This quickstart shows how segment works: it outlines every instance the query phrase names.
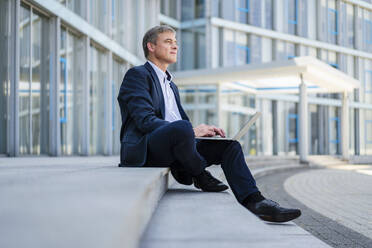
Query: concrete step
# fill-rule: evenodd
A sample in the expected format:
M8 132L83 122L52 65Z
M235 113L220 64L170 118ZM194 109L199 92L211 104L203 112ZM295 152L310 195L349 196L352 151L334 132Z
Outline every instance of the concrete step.
M246 158L246 162L250 169L251 168L257 168L270 166L277 165L291 165L298 164L299 162L299 158L294 156L294 157L273 156L266 156L260 157L262 156L257 156L251 157L253 156L247 156Z
M0 247L14 248L23 247L131 247L137 247L140 238L159 200L168 188L168 168L117 168L118 157L99 157L93 158L77 157L73 158L28 158L14 159L1 158L0 163L0 236Z
M311 155L313 156L308 156L308 160L310 165L314 167L318 167L331 166L345 165L349 163L348 162L343 160L340 158L336 156L322 155Z
M243 207L236 201L231 192L209 193L200 191L192 186L186 186L175 183L170 188L160 202L140 243L140 248L168 248L196 247L200 248L207 247L229 248L252 247L301 247L305 248L310 247L317 247L321 248L329 246L324 243L296 225L292 222L281 224L268 224L263 222ZM223 173L219 166L211 166L210 170L214 176L219 176Z

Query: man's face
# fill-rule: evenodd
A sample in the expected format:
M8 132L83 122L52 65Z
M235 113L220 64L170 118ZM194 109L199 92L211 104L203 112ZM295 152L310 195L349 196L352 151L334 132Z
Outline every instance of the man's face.
M157 44L147 43L152 47L148 49L153 52L155 58L160 61L167 64L171 64L177 62L177 54L178 48L177 41L175 35L175 33L171 32L164 32L159 34L158 35L156 43Z

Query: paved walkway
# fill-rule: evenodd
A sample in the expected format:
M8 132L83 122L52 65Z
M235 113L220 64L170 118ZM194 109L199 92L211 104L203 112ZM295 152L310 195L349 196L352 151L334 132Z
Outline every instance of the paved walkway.
M297 174L287 179L284 184L285 190L292 196L310 208L327 217L372 239L372 166L368 165L340 165L328 165L324 169L316 170L312 170Z

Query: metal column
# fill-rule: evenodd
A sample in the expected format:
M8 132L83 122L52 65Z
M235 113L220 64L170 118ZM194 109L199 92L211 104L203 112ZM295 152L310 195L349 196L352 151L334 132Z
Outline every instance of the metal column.
M301 82L299 96L299 148L300 162L307 162L308 150L308 108L307 91L307 87L303 79L302 74L300 75L301 79Z
M82 137L83 135L82 148L82 155L89 155L90 137L90 115L89 92L89 85L90 85L89 81L90 63L91 63L90 58L90 38L88 37L83 37L84 49L84 54L83 63L85 66L83 72L82 78L83 84L83 111L84 115L82 119L83 121L83 130Z
M105 111L106 113L105 117L106 115L105 126L107 127L105 131L106 132L105 136L105 146L105 150L104 154L107 155L112 155L113 153L113 141L112 143L113 137L113 115L113 111L114 109L112 105L112 100L114 93L112 89L113 89L113 83L114 85L113 76L113 58L112 53L110 50L108 53L108 82L106 86L107 88L107 92L106 90L107 95L106 97L107 101L105 105L106 107Z
M18 95L19 81L19 67L20 63L19 40L19 27L20 5L20 0L16 0L11 2L11 30L12 34L11 39L11 61L12 65L10 75L10 105L8 109L9 113L9 118L8 127L9 129L7 141L8 153L11 156L19 156L19 99Z
M342 157L345 161L349 159L349 102L348 93L344 92L342 96L342 103L341 122L341 139L342 153Z
M51 21L51 43L50 47L51 57L50 55L51 63L50 61L51 66L50 95L50 126L49 139L50 149L49 151L51 156L59 156L61 153L61 143L60 120L60 101L59 99L60 95L60 91L59 87L60 83L60 56L59 52L60 44L60 29L61 25L59 17L54 17Z

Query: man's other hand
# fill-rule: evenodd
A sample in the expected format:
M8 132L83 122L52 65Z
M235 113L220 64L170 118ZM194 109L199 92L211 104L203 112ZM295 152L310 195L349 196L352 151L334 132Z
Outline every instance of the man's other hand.
M196 137L212 137L218 135L222 136L220 137L225 137L225 132L220 128L218 128L214 126L203 124L201 124L193 129Z

